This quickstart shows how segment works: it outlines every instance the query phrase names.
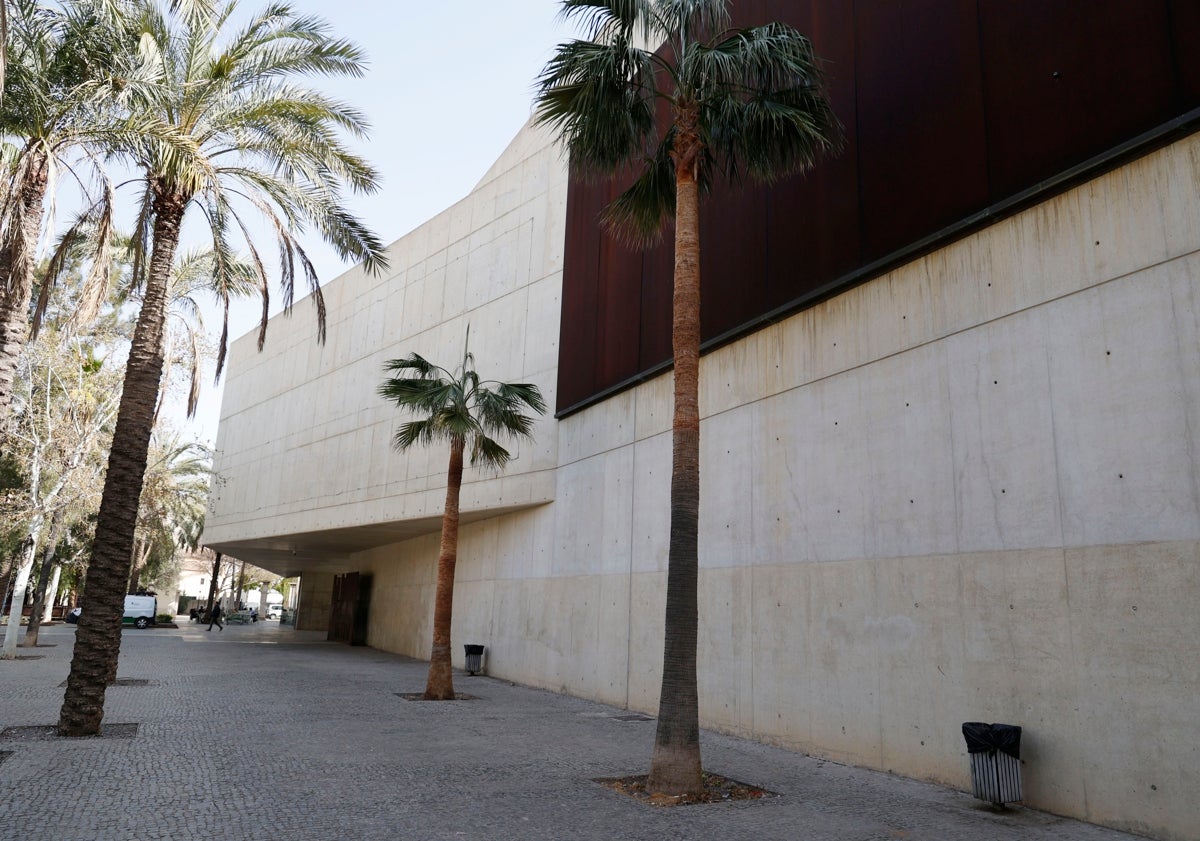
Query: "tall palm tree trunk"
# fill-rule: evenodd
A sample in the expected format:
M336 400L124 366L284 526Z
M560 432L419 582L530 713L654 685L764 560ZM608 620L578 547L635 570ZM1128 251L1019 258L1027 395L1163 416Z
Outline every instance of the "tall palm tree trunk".
M10 412L13 383L19 356L29 336L29 311L34 279L34 253L40 233L44 201L48 183L48 155L42 147L34 147L30 152L20 186L20 231L0 253L0 422L6 420Z
M447 489L438 562L433 629L433 639L430 668L424 698L428 700L452 700L454 696L451 653L451 631L453 592L456 561L459 520L459 504L464 458L464 441L460 438L453 438L448 470Z
M699 793L702 787L696 660L698 623L698 518L700 485L698 384L700 337L699 194L693 167L698 146L697 134L684 128L677 137L676 170L676 215L672 337L674 360L674 399L669 548L663 672L656 737L648 782L649 790L675 795Z
M120 645L124 590L129 574L138 508L164 360L163 340L167 308L167 282L179 239L180 227L188 197L160 189L154 201L153 247L140 311L132 341L95 533L94 546L83 589L84 609L79 620L71 668L59 722L62 736L89 736L99 734L106 688L115 677Z

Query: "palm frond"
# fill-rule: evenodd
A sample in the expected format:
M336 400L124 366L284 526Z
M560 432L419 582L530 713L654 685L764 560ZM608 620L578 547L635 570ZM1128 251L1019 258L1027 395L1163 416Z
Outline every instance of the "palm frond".
M607 230L620 240L636 248L651 246L661 239L664 221L674 217L676 193L675 166L671 153L674 131L668 131L654 156L643 164L641 174L633 183L602 211L601 220Z
M470 463L474 466L478 466L497 471L501 470L508 464L512 457L509 451L495 440L484 435L479 435L471 439L470 456Z
M418 443L445 440L462 442L470 454L471 463L500 470L512 457L493 437L498 436L533 437L534 419L524 413L526 409L542 415L547 408L538 387L528 383L505 383L481 380L475 369L474 357L467 343L464 347L461 365L452 373L415 353L385 363L385 372L399 375L386 378L377 390L380 397L422 417L401 426L393 439L393 447L402 451Z
M560 45L536 81L535 121L554 130L563 137L574 162L607 175L645 149L652 140L655 122L655 85L656 67L652 54L633 45L626 35L618 33L605 42L577 40Z

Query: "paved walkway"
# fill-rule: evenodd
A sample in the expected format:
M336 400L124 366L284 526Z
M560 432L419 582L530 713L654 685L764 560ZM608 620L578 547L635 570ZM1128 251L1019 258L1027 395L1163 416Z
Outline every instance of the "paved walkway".
M847 767L752 742L706 733L703 738L706 768L769 789L781 796L758 801L669 808L649 807L594 783L593 778L642 773L655 735L652 721L620 721L622 710L482 677L456 677L456 689L478 696L478 701L427 703L405 701L396 694L423 690L426 664L366 648L350 648L267 622L209 632L184 622L178 630L125 631L119 677L151 683L112 687L108 694L105 724L137 724L136 736L85 740L0 738L0 814L0 839L63 841L155 841L159 839L232 839L442 841L534 841L538 839L654 839L845 841L983 839L1065 841L1115 841L1134 837L1016 807L999 814L959 792ZM0 662L0 728L53 724L58 717L75 628L57 625L44 631L36 659Z

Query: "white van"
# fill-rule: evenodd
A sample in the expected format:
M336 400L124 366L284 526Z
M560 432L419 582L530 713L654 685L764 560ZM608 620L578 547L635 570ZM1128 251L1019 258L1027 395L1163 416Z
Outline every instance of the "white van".
M131 624L140 629L143 629L156 622L157 606L157 599L153 596L126 595L124 603L124 612L122 624Z

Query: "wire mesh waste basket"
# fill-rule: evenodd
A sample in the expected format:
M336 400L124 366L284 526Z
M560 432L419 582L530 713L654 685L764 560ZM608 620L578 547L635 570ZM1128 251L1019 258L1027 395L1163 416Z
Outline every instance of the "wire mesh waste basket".
M465 644L466 666L466 670L473 676L482 670L482 657L486 646L474 644Z
M961 725L971 762L972 792L974 797L998 805L1010 802L1023 801L1020 755L1021 727L1007 724L988 724L980 722L968 722Z

